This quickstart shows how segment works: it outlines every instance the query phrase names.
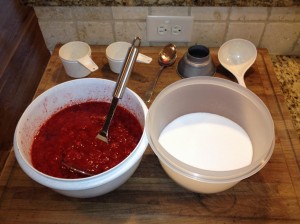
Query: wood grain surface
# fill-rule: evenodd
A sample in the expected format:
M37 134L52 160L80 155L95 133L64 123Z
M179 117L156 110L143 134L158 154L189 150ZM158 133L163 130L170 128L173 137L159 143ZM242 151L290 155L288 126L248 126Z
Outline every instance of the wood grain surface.
M273 155L267 165L258 173L242 181L229 190L215 194L199 194L187 191L175 183L165 174L150 146L146 151L139 167L132 177L118 189L105 195L88 199L76 199L63 196L31 180L20 168L16 161L12 150L1 175L0 182L0 223L126 223L234 223L300 223L300 173L299 169L300 153L300 144L294 129L278 82L274 73L268 51L264 49L259 49L257 60L253 66L247 72L245 80L247 87L261 98L269 109L274 120L276 132L276 143ZM149 64L136 64L130 80L128 86L143 98L146 90L151 84L159 67L157 61L158 47L141 47L140 52L152 57L153 61ZM59 45L55 50L50 60L37 90L36 96L53 86L57 84L71 79L65 73L58 56ZM92 57L99 66L99 70L93 73L90 77L99 77L116 81L117 75L111 72L105 57L105 46L92 46ZM170 83L180 79L176 72L176 64L169 68L165 69L158 83L154 96ZM217 49L210 49L217 71L216 76L236 81L219 63L217 59ZM187 49L179 47L178 52L179 60Z
M22 5L19 0L1 0L0 6L0 44L1 48L0 53L0 171L2 169L12 146L13 138L15 127L24 110L31 101L33 96L42 76L50 56L49 50L47 49L33 8Z

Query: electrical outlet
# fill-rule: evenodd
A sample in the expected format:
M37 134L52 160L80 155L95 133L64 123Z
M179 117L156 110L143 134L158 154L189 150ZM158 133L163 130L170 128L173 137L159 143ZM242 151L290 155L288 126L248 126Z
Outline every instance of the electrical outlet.
M189 42L191 39L193 27L193 17L191 16L147 16L147 41L160 42Z
M169 28L167 24L163 24L159 25L157 29L157 33L160 35L167 35L167 34L169 30Z
M181 35L182 33L182 26L178 25L174 25L176 26L172 26L171 33L173 35Z

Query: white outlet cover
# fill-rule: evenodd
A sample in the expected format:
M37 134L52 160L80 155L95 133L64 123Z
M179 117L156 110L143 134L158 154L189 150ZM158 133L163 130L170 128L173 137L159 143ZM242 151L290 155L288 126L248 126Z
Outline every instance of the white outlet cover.
M191 16L147 16L147 41L160 42L190 42L191 40L193 28L193 17ZM165 32L162 32L163 27ZM178 27L180 28L178 31Z

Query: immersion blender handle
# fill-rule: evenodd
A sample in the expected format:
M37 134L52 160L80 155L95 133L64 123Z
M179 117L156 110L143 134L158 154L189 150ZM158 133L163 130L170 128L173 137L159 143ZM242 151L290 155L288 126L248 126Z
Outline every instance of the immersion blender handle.
M137 58L138 54L138 47L140 46L141 42L141 38L139 37L135 37L130 48L129 49L124 63L120 74L119 75L117 83L114 91L113 96L115 98L121 99L126 88L126 86Z

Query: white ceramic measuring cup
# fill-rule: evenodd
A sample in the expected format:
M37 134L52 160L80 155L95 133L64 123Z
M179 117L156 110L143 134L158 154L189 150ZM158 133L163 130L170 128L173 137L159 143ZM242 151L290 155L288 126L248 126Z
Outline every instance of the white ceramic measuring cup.
M127 42L121 41L119 42L115 42L109 45L106 49L106 56L108 60L110 68L114 73L120 73L124 62L125 60L128 49L131 47L131 44ZM152 58L140 53L139 53L137 57L137 62L145 63L149 64L152 60Z
M89 45L87 43L79 41L74 41L67 43L62 46L59 51L59 56L62 62L66 72L68 75L74 78L80 78L84 77L97 70L99 68L98 67L92 59L91 56L91 49Z
M233 39L224 43L220 48L218 52L218 58L222 66L224 67L232 73L237 79L239 84L245 87L246 87L244 80L244 75L245 73L255 61L257 56L257 50L254 44L251 42L247 40L243 39Z

